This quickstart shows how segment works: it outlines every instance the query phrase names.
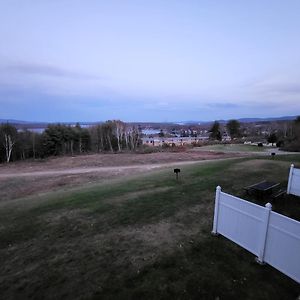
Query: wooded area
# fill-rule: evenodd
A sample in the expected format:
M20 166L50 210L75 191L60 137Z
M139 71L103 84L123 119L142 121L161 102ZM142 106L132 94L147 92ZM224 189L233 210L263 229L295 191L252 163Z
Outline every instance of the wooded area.
M109 121L87 128L83 128L78 124L75 126L60 124L52 124L47 127L43 133L38 133L27 130L22 130L18 131L15 127L7 123L0 125L0 162L7 162L24 159L33 158L44 158L49 156L66 155L72 155L90 152L96 152L108 151L113 152L125 150L130 151L134 150L140 146L140 132L135 126L131 126L121 121Z
M132 124L128 124L118 120L109 121L86 128L81 127L79 123L74 126L62 124L49 124L43 133L39 133L24 129L19 129L8 123L0 124L0 162L7 162L19 160L43 158L51 156L66 155L74 155L84 153L116 152L125 151L135 151L141 144L142 131L140 127ZM293 121L281 124L279 122L277 127L263 137L270 143L275 144L283 150L292 151L300 151L300 116ZM229 120L225 126L223 124L223 131L228 132L232 139L239 138L241 143L243 141L242 137L252 136L250 130L248 134L240 129L241 125L237 120ZM222 136L220 123L216 121L212 124L210 131L210 139L217 142L221 140ZM164 135L162 129L158 136Z

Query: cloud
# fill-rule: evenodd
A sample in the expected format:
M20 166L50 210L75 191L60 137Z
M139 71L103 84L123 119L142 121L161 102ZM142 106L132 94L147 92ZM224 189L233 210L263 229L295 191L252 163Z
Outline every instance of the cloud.
M44 76L57 77L61 77L66 78L75 79L94 80L103 79L102 77L91 74L86 73L67 69L57 66L49 64L45 64L29 63L22 62L20 63L16 63L4 66L6 70L21 74Z
M267 85L262 86L263 90L274 93L282 94L295 95L299 95L300 93L300 82L283 82L281 83L275 83Z
M208 108L217 109L217 108L222 109L234 109L239 108L242 106L236 103L226 102L217 102L215 103L207 103L204 105Z
M288 76L284 75L276 75L268 77L258 80L252 82L245 85L245 88L255 93L260 94L264 96L269 95L275 96L274 95L290 97L296 96L300 96L300 74L290 74Z
M28 62L17 62L13 61L8 63L0 63L0 89L5 90L22 90L27 91L29 90L50 95L71 96L86 96L86 97L99 95L104 96L113 93L114 89L112 83L112 79L106 76L100 74L78 70L52 64L48 64Z

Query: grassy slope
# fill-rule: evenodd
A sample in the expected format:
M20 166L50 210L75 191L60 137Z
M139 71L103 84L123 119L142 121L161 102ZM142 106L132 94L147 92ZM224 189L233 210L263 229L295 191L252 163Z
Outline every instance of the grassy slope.
M207 151L211 151L230 152L263 152L267 150L263 147L260 147L252 145L236 144L217 144L215 145L210 145L199 148L199 150Z
M210 235L213 213L214 189L219 184L227 192L242 196L242 187L264 179L279 181L286 185L290 162L300 163L300 156L282 157L272 160L263 158L216 162L183 167L180 176L180 182L176 183L172 170L157 172L124 181L115 181L109 185L101 185L68 192L50 194L30 199L22 199L1 205L0 221L0 298L7 299L18 298L51 299L55 298L160 299L214 299L218 297L223 299L295 299L300 293L299 285L269 266L258 266L251 254L222 237L215 238ZM289 205L274 204L274 209L298 218L300 214L298 199L288 199L294 209L289 209Z

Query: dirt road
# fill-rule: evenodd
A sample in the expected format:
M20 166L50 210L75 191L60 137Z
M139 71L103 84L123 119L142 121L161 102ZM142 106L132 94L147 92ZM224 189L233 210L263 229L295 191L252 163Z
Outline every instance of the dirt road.
M9 200L61 189L67 189L93 183L104 183L112 179L138 175L156 169L212 161L218 159L225 159L243 156L235 154L193 152L189 151L180 153L168 153L132 154L128 153L120 154L111 154L85 155L74 157L63 157L51 158L46 160L26 161L0 165L0 201Z
M185 161L177 162L162 163L139 165L124 166L106 167L94 167L84 168L86 167L78 168L69 168L61 170L40 171L26 172L8 173L0 174L0 178L5 178L28 177L35 177L46 176L65 175L80 174L91 173L103 173L120 172L128 170L137 170L144 171L161 168L184 165L195 164L195 163L215 161L215 160ZM225 158L228 159L233 159L231 158ZM225 160L223 159L217 159L220 160Z

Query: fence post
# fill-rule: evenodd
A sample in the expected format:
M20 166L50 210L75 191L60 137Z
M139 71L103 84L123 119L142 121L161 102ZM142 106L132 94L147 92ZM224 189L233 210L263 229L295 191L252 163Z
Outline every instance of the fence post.
M294 168L294 164L291 164L289 175L288 184L287 190L287 194L290 194L291 185L293 173Z
M264 260L265 250L267 239L267 235L269 224L270 213L272 209L272 207L271 203L268 203L264 206L266 207L265 214L264 226L263 227L262 234L261 247L259 251L258 258L257 256L256 261L260 264L264 264Z
M216 189L215 202L214 215L213 226L212 235L218 235L218 220L219 206L219 202L221 190L221 187L219 186L218 185Z

